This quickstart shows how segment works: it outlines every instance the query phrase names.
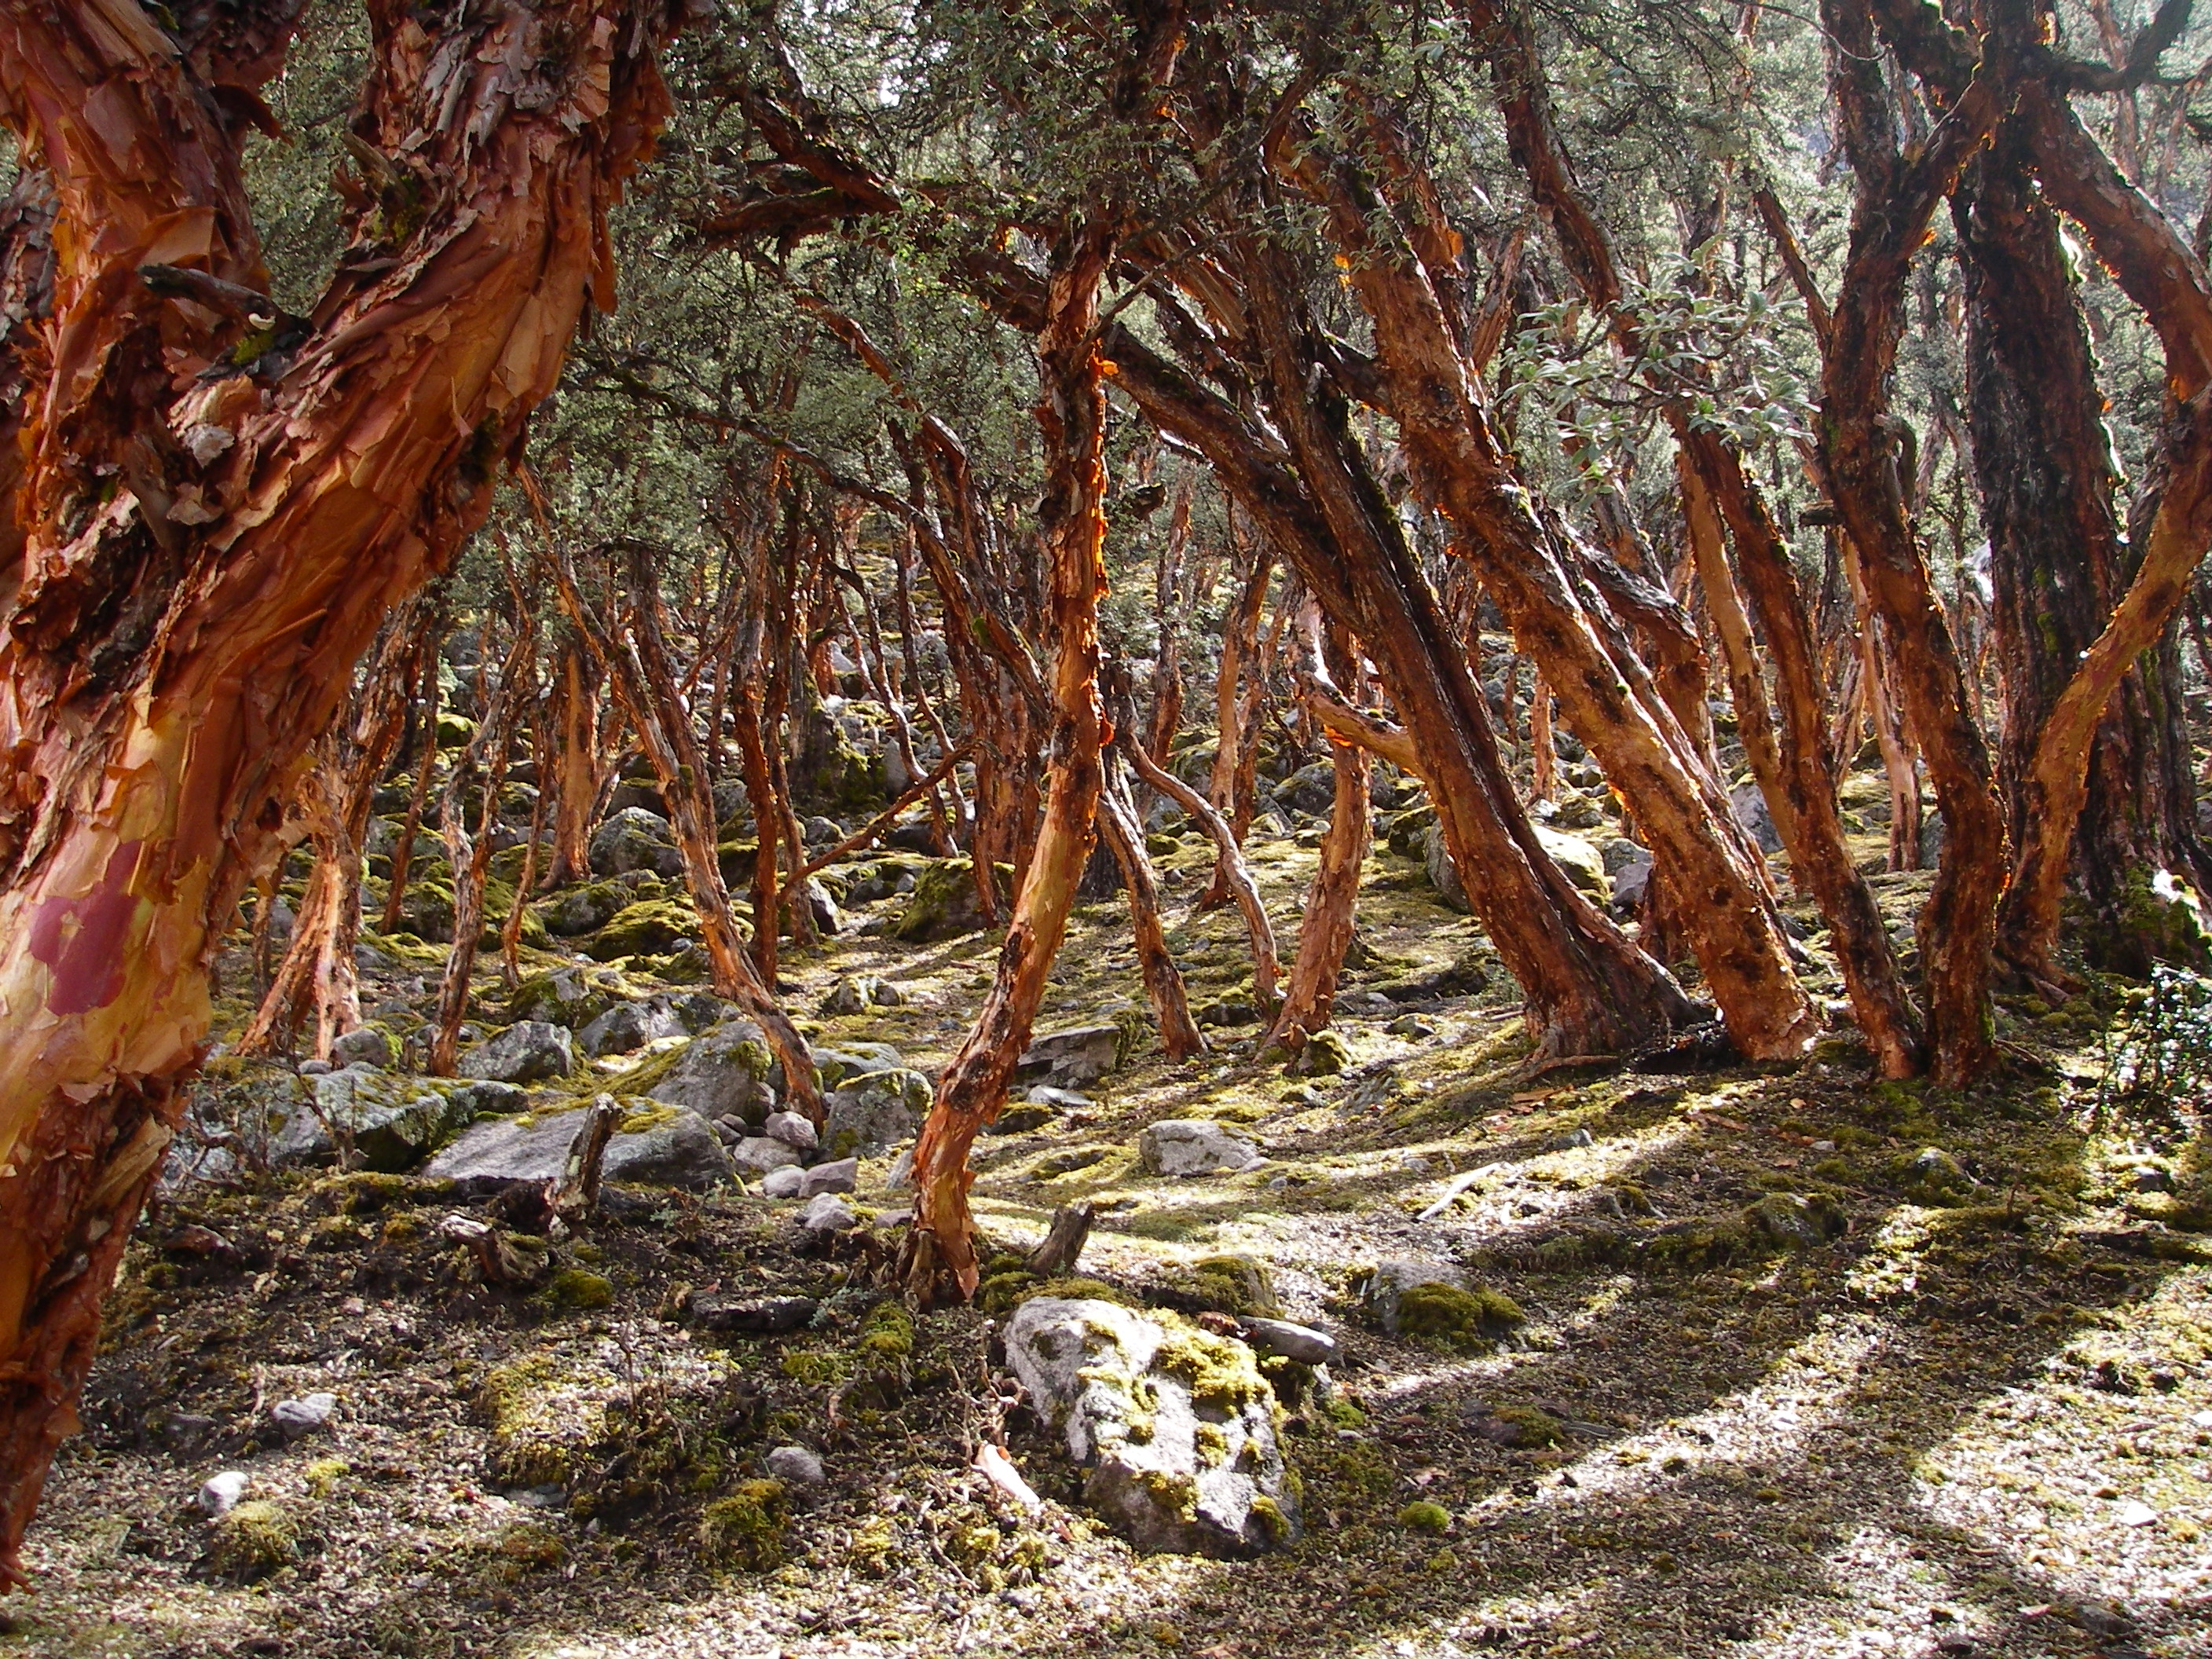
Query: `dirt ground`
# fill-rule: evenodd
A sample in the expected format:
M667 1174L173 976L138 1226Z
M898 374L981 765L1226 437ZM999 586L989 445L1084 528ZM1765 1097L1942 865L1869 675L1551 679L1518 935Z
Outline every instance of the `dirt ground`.
M1840 1039L1800 1072L1527 1069L1503 974L1471 996L1405 998L1406 982L1463 956L1474 927L1436 906L1411 862L1378 852L1361 909L1366 951L1343 996L1346 1071L1306 1079L1254 1059L1246 1027L1182 1067L1140 1053L1080 1110L1039 1132L981 1143L978 1210L999 1241L1035 1239L1056 1205L1089 1197L1101 1215L1081 1272L1139 1291L1179 1261L1237 1251L1267 1262L1286 1312L1340 1337L1335 1395L1291 1411L1284 1434L1305 1492L1303 1541L1250 1562L1138 1556L1080 1510L1078 1482L994 1364L992 1317L979 1310L923 1316L910 1354L863 1347L881 1236L808 1249L783 1207L744 1194L636 1200L556 1249L561 1261L611 1286L605 1306L475 1284L436 1225L457 1204L430 1184L294 1173L236 1191L189 1189L141 1227L76 1437L58 1460L27 1557L39 1586L0 1612L0 1655L370 1656L1146 1655L1356 1659L1503 1652L1609 1656L2212 1655L2212 1266L2194 1121L2096 1109L2112 1030L2140 993L2106 981L2067 1009L2011 1008L2012 1072L1971 1097L1875 1081ZM956 1043L992 955L979 937L917 949L856 937L787 971L793 1007L811 1009L839 974L878 972L904 988L908 1006L815 1023L824 1039L878 1038L929 1066ZM1367 1329L1346 1297L1358 1266L1402 1255L1455 1263L1528 1314L1517 1338L1489 1353L1448 1353ZM830 1476L738 1565L702 1545L702 1514L790 1441L817 1449ZM1047 1024L1112 1017L1141 999L1119 912L1101 903L1079 917ZM1136 1131L1166 1116L1223 1118L1256 1139L1270 1161L1246 1175L1164 1182L1137 1168ZM1195 846L1166 862L1175 940L1200 1002L1234 989L1248 967L1231 912L1187 917L1205 862ZM272 1571L224 1566L191 1499L218 1469L244 1470L286 1533ZM786 1337L711 1336L684 1321L687 1293L717 1287L817 1297L817 1325ZM1006 1508L969 1464L978 1443L1000 1437L1048 1503L1034 1519ZM338 1397L334 1422L287 1444L268 1428L269 1404L319 1390ZM1313 853L1281 840L1260 861L1278 916L1292 915ZM1897 877L1883 896L1902 919L1918 888ZM870 1163L863 1206L896 1207Z

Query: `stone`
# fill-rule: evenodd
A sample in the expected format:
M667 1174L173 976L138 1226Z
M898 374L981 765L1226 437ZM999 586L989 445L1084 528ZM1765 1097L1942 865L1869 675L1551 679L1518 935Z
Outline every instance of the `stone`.
M565 1077L575 1068L574 1036L568 1027L529 1019L513 1025L489 1040L473 1048L462 1057L456 1070L465 1078L523 1084Z
M1647 855L1620 866L1612 876L1611 902L1614 908L1624 912L1640 908L1646 901L1655 866L1653 860Z
M811 1297L798 1297L744 1298L703 1293L694 1296L690 1311L694 1323L709 1331L749 1334L782 1334L809 1326L819 1311L820 1304Z
M1603 822L1603 809L1599 800L1590 795L1578 793L1566 796L1559 803L1553 821L1562 829L1587 830L1597 828Z
M915 1071L901 1068L863 1074L843 1081L829 1096L821 1139L826 1149L841 1157L854 1153L874 1156L914 1134L930 1108L933 1091L927 1078Z
M1401 1015L1389 1022L1385 1028L1388 1034L1412 1040L1424 1040L1435 1035L1436 1028L1432 1023L1417 1015Z
M309 1103L289 1116L270 1152L275 1164L330 1161L347 1144L361 1168L380 1173L404 1173L460 1132L476 1117L476 1108L458 1091L417 1079L402 1079L366 1066L325 1073L308 1079Z
M798 1223L803 1229L816 1232L837 1232L849 1231L859 1225L859 1218L849 1205L836 1194L822 1193L809 1200L798 1216Z
M784 1445L772 1449L764 1460L764 1470L772 1478L784 1482L787 1486L817 1486L825 1484L827 1477L820 1457L809 1449L795 1445Z
M811 1198L819 1194L853 1192L857 1186L858 1162L856 1158L848 1158L816 1165L805 1171L800 1192L800 1196Z
M199 1486L193 1502L202 1514L211 1518L225 1515L236 1506L250 1486L250 1476L244 1471L227 1470L212 1476Z
M1455 1267L1432 1261L1401 1258L1382 1261L1355 1279L1355 1290L1362 1310L1370 1321L1392 1337L1402 1334L1400 1305L1405 1292L1422 1285L1443 1285L1464 1289L1462 1275Z
M335 1038L330 1057L334 1065L341 1068L358 1064L389 1070L395 1060L395 1048L387 1033L374 1025L364 1025Z
M282 1400L270 1409L270 1421L289 1441L325 1428L334 1416L338 1404L337 1395L319 1391L302 1397Z
M467 1082L453 1090L447 1098L457 1127L465 1127L480 1116L509 1115L522 1111L527 1103L527 1091L517 1085L489 1079Z
M1095 1103L1091 1097L1075 1091L1058 1088L1047 1085L1031 1086L1024 1096L1026 1102L1059 1110L1076 1110L1090 1108Z
M1539 843L1575 886L1587 895L1602 901L1610 896L1613 884L1606 871L1601 854L1587 840L1537 823L1533 826Z
M809 918L817 932L827 937L836 937L843 932L847 924L843 913L828 887L818 877L809 877L803 884L800 896L807 908Z
M994 1121L985 1126L983 1132L988 1135L999 1136L1030 1133L1040 1129L1051 1121L1056 1115L1054 1109L1046 1104L1024 1103L1004 1108Z
M577 1042L589 1056L632 1054L659 1038L684 1034L684 1029L676 1013L655 1002L621 1002L610 1008L589 1022L577 1033Z
M862 1013L878 1005L878 992L888 992L893 1000L879 1006L896 1006L903 999L883 981L872 975L849 975L841 978L820 1006L820 1012L825 1018Z
M1762 792L1755 781L1746 781L1730 790L1729 798L1731 811L1740 827L1751 836L1762 853L1771 854L1783 850L1784 843Z
M757 1177L775 1170L799 1164L799 1153L784 1141L765 1136L750 1136L740 1140L731 1153L732 1162L743 1175Z
M1462 914L1471 914L1471 907L1465 889L1438 826L1431 821L1422 831L1422 855L1427 880L1446 908Z
M1203 1120L1165 1120L1149 1126L1139 1133L1137 1146L1140 1163L1150 1174L1182 1178L1215 1173L1238 1173L1258 1167L1266 1161L1253 1142L1215 1122Z
M812 1152L818 1146L819 1138L813 1124L801 1114L787 1111L781 1111L769 1114L763 1126L763 1133L768 1138L780 1141L800 1153Z
M560 1177L570 1146L585 1122L580 1103L577 1109L538 1116L535 1121L500 1117L479 1121L429 1163L425 1175L454 1181L463 1196L484 1196L517 1181L542 1182ZM729 1179L731 1163L709 1126L693 1113L677 1111L662 1121L630 1133L617 1132L609 1141L602 1170L605 1180L704 1190Z
M1253 1025L1261 1022L1260 1010L1249 998L1230 995L1201 1006L1194 1013L1194 1021L1202 1027L1232 1029Z
M649 898L633 902L618 912L588 941L586 952L598 961L611 963L625 958L667 956L693 945L699 929L697 913L690 903L664 898Z
M520 981L507 1000L507 1015L509 1022L539 1021L574 1030L588 1024L622 999L621 981L608 970L576 965L530 976Z
M890 938L911 944L936 943L980 930L985 923L971 860L963 857L932 861L918 874L907 902L886 931Z
M1243 1328L1245 1339L1256 1352L1310 1365L1326 1364L1334 1359L1338 1351L1337 1340L1322 1332L1306 1326L1283 1320L1261 1317L1245 1319Z
M1747 1208L1744 1219L1749 1225L1778 1243L1796 1248L1816 1248L1843 1234L1847 1219L1831 1199L1809 1200L1802 1194L1774 1192Z
M694 1037L667 1072L647 1092L649 1099L686 1107L708 1119L732 1115L749 1124L760 1124L775 1107L778 1097L770 1080L776 1076L775 1063L761 1027L749 1020L731 1020Z
M1036 1297L1018 1308L1005 1337L1008 1361L1039 1413L1062 1438L1070 1458L1087 1468L1085 1498L1139 1550L1233 1557L1251 1555L1291 1542L1298 1527L1296 1493L1273 1428L1274 1398L1244 1343L1198 1329L1170 1315L1148 1315L1106 1301Z
M1326 814L1332 809L1334 799L1335 769L1333 762L1321 759L1295 771L1273 790L1274 802L1288 809L1315 814Z
M610 877L641 870L672 878L682 875L682 855L675 845L667 819L641 806L629 806L611 814L592 834L586 847L591 869L599 875Z
M901 1151L886 1173L884 1185L886 1191L895 1192L907 1190L912 1187L912 1176L914 1157L912 1148Z
M1629 838L1616 836L1604 842L1599 850L1604 867L1607 873L1615 875L1631 865L1641 862L1649 862L1652 856L1647 849Z
M1932 1146L1919 1149L1905 1166L1903 1184L1907 1196L1921 1204L1941 1206L1956 1204L1979 1184L1948 1151Z
M534 908L550 934L560 937L572 938L597 932L631 902L631 892L615 882L605 881L571 887L538 904Z
M300 1076L311 1078L327 1074L338 1069L331 1061L318 1058L312 1058L301 1062L297 1069Z
M802 1195L806 1182L807 1171L799 1164L795 1163L769 1170L762 1179L760 1189L763 1195L774 1200L796 1199Z
M1080 1089L1097 1082L1118 1068L1122 1037L1118 1025L1096 1024L1048 1033L1035 1037L1018 1064L1017 1075L1027 1083L1042 1082L1054 1087Z
M822 1047L813 1049L813 1058L823 1088L832 1090L849 1079L873 1073L898 1069L904 1065L903 1056L895 1046L880 1042L854 1042L834 1047Z

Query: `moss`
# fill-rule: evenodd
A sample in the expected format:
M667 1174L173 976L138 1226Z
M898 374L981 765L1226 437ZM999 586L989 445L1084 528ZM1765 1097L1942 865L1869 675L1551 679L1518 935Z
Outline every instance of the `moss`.
M1224 1418L1235 1415L1254 1402L1272 1402L1272 1391L1259 1370L1252 1350L1243 1343L1213 1334L1171 1315L1157 1316L1166 1334L1153 1362L1154 1368L1182 1380L1190 1391L1194 1406L1201 1412L1217 1412Z
M1437 1281L1412 1285L1401 1294L1397 1308L1401 1334L1460 1352L1481 1352L1525 1322L1525 1315L1509 1297L1487 1289L1466 1290Z
M399 1213L390 1217L384 1222L380 1242L386 1247L399 1248L418 1243L427 1235L427 1230L420 1218L411 1214Z
M614 1299L614 1286L608 1279L581 1268L571 1267L556 1273L547 1287L547 1295L556 1305L578 1310L608 1307Z
M299 1534L295 1521L275 1503L268 1500L252 1500L238 1504L216 1522L208 1551L209 1565L217 1575L241 1581L257 1580L294 1563L299 1557Z
M1286 1068L1291 1074L1302 1076L1332 1075L1343 1072L1350 1062L1350 1051L1343 1038L1334 1031L1324 1030L1312 1034L1292 1056Z
M1164 1304L1188 1311L1206 1310L1239 1316L1273 1316L1280 1311L1267 1267L1255 1258L1243 1255L1224 1255L1207 1257L1169 1269L1154 1294Z
M617 1127L617 1133L631 1135L645 1133L674 1122L684 1109L649 1102L632 1102Z
M431 1203L449 1200L453 1195L453 1184L450 1181L424 1179L401 1175L362 1171L328 1177L315 1183L310 1189L310 1196L325 1202L339 1213L349 1215L373 1213L398 1202Z
M698 1536L703 1554L712 1564L757 1571L768 1571L782 1564L783 1538L788 1518L786 1489L780 1480L759 1479L742 1482L730 1496L707 1505L701 1520Z
M1024 1302L1037 1297L1073 1300L1091 1299L1106 1301L1133 1308L1142 1307L1142 1301L1127 1290L1099 1280L1084 1278L1062 1278L1042 1282L1014 1297L1015 1303Z
M1036 1275L1021 1269L991 1273L980 1281L975 1297L975 1307L986 1315L998 1315L1009 1311L1042 1282Z
M857 1346L865 1354L885 1360L904 1360L912 1355L915 1340L915 1324L910 1314L896 1301L885 1301L873 1310L864 1322Z
M558 1535L544 1527L532 1522L510 1522L501 1527L492 1543L492 1552L508 1570L505 1577L519 1577L531 1571L559 1568L568 1559L568 1549Z
M1278 1546L1289 1542L1292 1531L1289 1517L1277 1501L1263 1494L1254 1498L1250 1507L1251 1518L1259 1524L1271 1543Z
M538 1353L514 1361L491 1370L480 1389L479 1400L490 1425L492 1478L513 1486L566 1485L588 1459L591 1448L605 1432L605 1402L561 1372L550 1354Z
M351 1472L350 1466L345 1460L337 1457L324 1457L311 1462L303 1471L303 1476L311 1492L317 1497L325 1496Z
M786 1376L809 1386L826 1386L843 1380L849 1368L844 1357L834 1352L820 1350L799 1349L788 1352L782 1358L781 1368Z
M1428 1500L1417 1500L1407 1504L1401 1510L1398 1518L1400 1525L1410 1530L1430 1534L1441 1534L1449 1529L1451 1519L1449 1512L1442 1505Z
M1563 1443L1565 1432L1559 1419L1539 1409L1509 1405L1492 1408L1488 1414L1492 1420L1509 1426L1512 1431L1506 1443L1516 1447L1530 1449L1556 1446Z
M699 925L696 911L687 905L664 899L646 900L625 907L586 942L586 952L599 962L625 957L665 955L697 937Z

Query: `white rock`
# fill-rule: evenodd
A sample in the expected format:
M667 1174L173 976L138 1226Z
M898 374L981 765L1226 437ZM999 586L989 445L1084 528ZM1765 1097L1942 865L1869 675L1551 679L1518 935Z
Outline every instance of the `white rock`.
M901 1151L894 1160L885 1177L885 1188L890 1191L901 1191L911 1188L914 1160L913 1149L908 1148Z
M216 1474L200 1486L194 1500L196 1507L206 1516L216 1517L227 1513L240 1501L250 1485L250 1477L244 1471L227 1470Z
M842 1198L833 1194L824 1193L816 1196L799 1212L798 1220L800 1226L812 1231L825 1232L849 1231L859 1224L858 1216Z
M807 1171L796 1164L770 1170L762 1180L760 1189L763 1195L772 1199L781 1200L797 1198L802 1195Z
M1167 1120L1149 1126L1138 1135L1138 1151L1144 1167L1155 1175L1183 1177L1214 1173L1237 1173L1255 1168L1265 1162L1254 1143L1212 1121L1200 1120Z
M301 1398L281 1401L270 1411L270 1419L289 1440L325 1428L335 1413L338 1401L335 1395L317 1392Z
M2157 1512L2147 1504L2138 1500L2130 1499L2119 1504L2116 1512L2116 1518L2122 1526L2130 1528L2141 1528L2151 1525L2158 1519Z
M799 1154L784 1141L763 1136L742 1139L732 1151L731 1158L741 1172L756 1176L763 1176L772 1170L796 1164L799 1162Z
M813 1124L802 1115L787 1110L769 1114L763 1126L763 1133L802 1153L815 1150L819 1141Z
M788 1485L813 1486L825 1484L826 1476L821 1459L811 1449L796 1445L784 1445L771 1450L765 1458L765 1468L769 1475Z

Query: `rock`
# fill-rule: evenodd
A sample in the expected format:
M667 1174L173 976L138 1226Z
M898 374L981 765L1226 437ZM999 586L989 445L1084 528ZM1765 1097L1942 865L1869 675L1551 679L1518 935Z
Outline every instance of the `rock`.
M1650 860L1651 855L1648 850L1635 842L1622 836L1614 836L1603 843L1600 849L1601 857L1607 873L1615 875L1631 865Z
M611 814L592 835L586 851L593 872L609 877L641 870L672 878L682 875L682 856L674 844L668 820L641 806L629 806Z
M807 1172L803 1167L795 1163L769 1170L762 1179L760 1189L763 1195L775 1200L796 1199L801 1196L805 1185Z
M523 979L507 1000L508 1022L539 1021L574 1030L586 1024L622 1000L621 981L609 970L572 966Z
M1568 830L1586 830L1597 828L1603 821L1603 808L1599 799L1587 794L1572 794L1565 797L1559 803L1553 822L1561 828Z
M896 1192L909 1189L912 1185L912 1175L914 1158L912 1148L902 1150L885 1175L884 1185L886 1191Z
M385 1031L373 1025L364 1025L336 1038L332 1044L331 1058L334 1065L341 1068L358 1064L389 1070L396 1056L392 1040Z
M1423 830L1422 854L1428 882L1446 908L1462 914L1471 914L1471 907L1464 887L1438 826L1431 822Z
M203 1515L215 1518L227 1514L240 1503L251 1484L249 1475L245 1471L228 1470L217 1474L202 1484L195 1496L194 1504Z
M561 937L575 937L597 932L631 902L631 892L613 881L603 881L570 888L536 905L536 911L549 933Z
M1060 1030L1036 1037L1018 1063L1017 1074L1025 1082L1041 1082L1057 1088L1082 1089L1102 1079L1118 1067L1121 1042L1121 1028L1112 1024L1097 1024Z
M876 1007L902 1006L906 999L897 988L878 976L862 975L842 977L820 1006L823 1016L858 1014Z
M1350 1060L1350 1052L1341 1036L1333 1030L1324 1030L1312 1033L1293 1054L1285 1068L1287 1074L1298 1076L1334 1075L1344 1072Z
M1424 1285L1440 1285L1464 1288L1458 1269L1437 1261L1401 1258L1385 1260L1355 1279L1355 1288L1362 1310L1370 1321L1393 1337L1401 1334L1401 1304L1406 1291Z
M782 1334L809 1325L819 1311L819 1304L812 1298L799 1297L742 1298L702 1293L693 1297L690 1310L693 1323L709 1331L749 1334Z
M1578 890L1603 902L1612 892L1612 881L1607 874L1601 855L1587 840L1538 823L1533 826L1539 843Z
M1391 1020L1384 1028L1389 1034L1412 1040L1422 1040L1434 1036L1436 1029L1432 1023L1417 1015L1406 1014Z
M784 1445L772 1449L764 1460L764 1468L769 1476L783 1482L788 1486L817 1486L825 1484L827 1479L820 1456L808 1449L795 1445Z
M761 1027L749 1021L734 1020L718 1025L691 1040L666 1073L647 1091L647 1098L687 1107L709 1120L732 1115L751 1125L762 1122L776 1104L776 1092L770 1084L775 1065Z
M855 1153L874 1156L914 1134L930 1106L933 1091L928 1079L919 1073L902 1068L864 1074L842 1082L829 1097L822 1139L824 1147L840 1157Z
M684 1026L673 1012L653 1002L621 1002L610 1008L586 1024L577 1035L578 1044L591 1056L631 1054L659 1038L684 1034Z
M1921 1148L1904 1167L1902 1184L1908 1197L1919 1203L1936 1207L1955 1205L1979 1184L1950 1152L1933 1146Z
M1612 878L1611 902L1616 909L1625 911L1641 907L1646 900L1654 868L1653 860L1648 856L1624 865L1616 871Z
M1171 1315L1147 1316L1111 1302L1037 1297L1019 1306L1005 1337L1008 1360L1039 1412L1062 1437L1070 1457L1088 1468L1085 1498L1143 1550L1243 1557L1293 1540L1298 1529L1295 1495L1273 1426L1273 1396L1244 1344L1198 1329Z
M270 1409L270 1419L288 1441L325 1428L336 1413L338 1402L335 1395L320 1392L279 1401Z
M819 1164L805 1171L800 1192L801 1196L811 1198L819 1194L853 1192L857 1185L858 1159L848 1158Z
M1339 1349L1336 1340L1322 1331L1286 1321L1265 1317L1247 1319L1243 1322L1245 1339L1256 1352L1310 1365L1326 1364L1334 1359Z
M1732 814L1740 826L1751 836L1763 854L1772 854L1783 850L1784 843L1765 798L1756 781L1747 781L1733 787L1729 797Z
M623 958L667 956L693 943L700 929L697 914L692 904L654 897L630 903L611 918L588 942L586 951L596 960L611 963Z
M813 1124L801 1114L787 1111L779 1111L769 1115L763 1126L763 1133L767 1138L780 1141L799 1153L812 1152L817 1147L819 1138Z
M216 1521L207 1553L207 1566L216 1575L242 1582L254 1581L293 1563L298 1558L298 1525L289 1514L272 1501L259 1499L240 1503Z
M1144 1168L1153 1175L1182 1177L1222 1172L1237 1173L1256 1168L1266 1161L1251 1141L1213 1121L1200 1120L1165 1120L1146 1127L1138 1136L1138 1152Z
M817 1232L848 1231L859 1224L859 1218L842 1197L831 1193L822 1193L809 1200L798 1216L799 1225L808 1231Z
M1333 762L1321 759L1294 772L1273 790L1273 799L1279 805L1311 814L1328 814L1334 804L1335 770Z
M1796 1248L1817 1248L1842 1235L1847 1225L1847 1218L1831 1199L1811 1200L1795 1193L1773 1193L1748 1206L1744 1213L1745 1223L1778 1242Z
M825 936L835 937L842 933L847 924L843 914L829 889L819 878L809 877L802 886L801 897L807 908L809 918L817 932Z
M458 1067L459 1076L521 1085L564 1077L575 1068L574 1037L568 1028L539 1021L526 1020L515 1024L463 1055Z
M1260 1023L1260 1011L1249 998L1231 995L1201 1006L1194 1012L1194 1018L1200 1026L1231 1029L1249 1026Z
M1089 1108L1095 1103L1089 1097L1074 1091L1040 1084L1029 1089L1024 1097L1028 1103L1060 1110L1077 1110Z
M971 860L963 857L933 861L918 876L907 902L887 930L888 936L903 942L917 944L939 942L981 929L984 920Z
M813 1049L813 1056L823 1088L833 1089L849 1080L869 1073L897 1069L904 1065L903 1056L894 1045L878 1042L855 1042L836 1047L824 1047Z
M464 1084L452 1091L447 1098L457 1128L463 1127L480 1116L509 1115L524 1110L528 1098L527 1092L517 1085L490 1079L481 1079Z
M337 1069L331 1061L318 1058L312 1058L301 1062L297 1069L300 1076L311 1078L327 1074Z
M984 1133L994 1136L1028 1133L1041 1128L1051 1121L1056 1114L1051 1107L1041 1104L1024 1103L1005 1108L993 1121L984 1127Z
M570 1146L586 1121L580 1103L577 1109L538 1116L535 1121L496 1118L477 1122L426 1167L426 1176L453 1180L465 1197L495 1193L513 1182L542 1182L561 1176ZM618 1130L609 1140L602 1170L605 1180L704 1190L729 1179L730 1162L709 1126L693 1113L673 1110L662 1121L628 1133Z
M770 1171L799 1164L799 1153L782 1140L764 1136L755 1136L741 1139L730 1155L738 1170L749 1176L758 1177Z
M271 1150L272 1164L325 1161L337 1156L340 1144L349 1144L361 1167L383 1174L408 1171L473 1121L477 1109L457 1091L364 1066L326 1073L308 1079L311 1104L291 1115Z

